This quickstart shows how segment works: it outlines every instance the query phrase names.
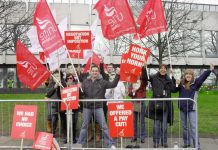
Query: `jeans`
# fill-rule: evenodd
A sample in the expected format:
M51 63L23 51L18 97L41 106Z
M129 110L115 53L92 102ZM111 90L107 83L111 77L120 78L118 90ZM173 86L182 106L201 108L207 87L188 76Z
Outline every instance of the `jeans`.
M137 137L140 137L142 141L143 140L144 140L146 136L145 131L145 103L143 102L141 102L141 108L139 112L135 111L134 112L134 139L137 139ZM138 132L138 118L140 122L139 123L140 126L139 131L141 132Z
M108 147L111 147L114 143L110 137L109 135L109 131L106 123L104 113L102 108L92 109L87 108L83 108L82 119L83 120L82 125L80 132L79 138L77 143L82 144L84 144L85 141L87 136L87 131L88 125L91 119L93 114L95 119L98 123L103 131L104 138L106 143Z
M191 133L193 141L193 144L195 147L196 143L196 111L192 111L188 112L180 111L181 121L182 121L183 133L183 137L184 145L191 145L190 136L189 126L188 122L189 120L191 131ZM198 147L200 150L200 145L199 138L198 139Z
M159 145L160 140L161 138L161 144L164 145L162 144L167 144L167 122L168 110L167 108L165 112L163 112L162 116L162 120L154 120L153 133L153 142L155 145Z

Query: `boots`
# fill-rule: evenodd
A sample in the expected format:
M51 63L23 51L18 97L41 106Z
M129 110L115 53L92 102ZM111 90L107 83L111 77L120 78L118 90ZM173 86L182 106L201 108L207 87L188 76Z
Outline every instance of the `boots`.
M53 132L51 130L51 120L47 120L47 132L49 133Z
M56 115L52 115L52 124L51 128L52 126L51 130L52 128L52 134L55 136L53 137L57 136L55 134L57 129L58 123L58 115L54 114Z
M100 140L100 125L97 123L95 123L95 132L96 142L99 142Z
M93 133L92 130L93 132L92 127L92 123L93 122L89 123L88 128L88 139L87 137L88 142L92 140L93 136Z

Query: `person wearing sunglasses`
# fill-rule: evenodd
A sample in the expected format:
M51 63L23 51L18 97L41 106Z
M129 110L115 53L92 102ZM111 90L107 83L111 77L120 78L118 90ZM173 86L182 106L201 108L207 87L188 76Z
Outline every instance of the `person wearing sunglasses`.
M77 141L76 134L77 136L77 126L79 111L79 109L73 109L72 112L72 122L73 136L73 143L76 143ZM72 85L78 84L77 83L77 82L74 77L72 73L68 73L66 76L66 83L68 87Z

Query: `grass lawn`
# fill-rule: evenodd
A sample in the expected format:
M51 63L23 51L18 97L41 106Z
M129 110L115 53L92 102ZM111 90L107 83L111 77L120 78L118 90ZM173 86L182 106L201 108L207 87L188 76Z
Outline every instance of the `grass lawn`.
M199 131L200 137L218 137L218 91L211 91L207 92L200 92L198 100L199 120ZM13 111L15 103L11 102L4 103L0 102L0 136L3 135L10 133L13 115ZM24 104L38 105L37 127L35 131L45 131L46 127L46 117L47 119L46 113L47 115L46 109L47 111L46 103L38 102L22 102L23 105ZM170 135L174 136L178 136L180 133L180 138L182 135L181 124L179 116L179 112L178 109L177 104L175 101L174 108L174 126L168 128L169 133L173 133ZM31 99L44 99L44 94L0 94L0 99L18 99L22 100ZM149 134L149 136L153 136L152 135L153 120L150 120L146 119L146 129ZM175 94L174 93L173 97L177 97L179 95ZM78 127L80 127L81 121L80 119ZM147 94L151 96L151 93ZM16 104L20 104L22 103L16 103Z

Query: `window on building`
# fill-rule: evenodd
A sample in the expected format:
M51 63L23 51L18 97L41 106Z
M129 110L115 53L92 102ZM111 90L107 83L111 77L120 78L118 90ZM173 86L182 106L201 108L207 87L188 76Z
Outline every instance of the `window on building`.
M203 5L198 5L198 10L200 11L204 11L204 9Z
M196 4L191 4L191 10L198 10L198 5Z
M185 30L183 34L184 40L183 39L184 49L185 51L188 56L202 56L201 49L201 32L197 30Z
M204 38L205 40L203 44L204 44L203 48L204 46L206 56L217 56L218 54L218 32L212 31L204 31Z
M218 6L214 6L216 7L216 11L218 11Z
M209 5L204 5L204 11L210 11L210 10L209 7L210 9Z
M210 6L210 11L216 11L216 7L213 5Z

